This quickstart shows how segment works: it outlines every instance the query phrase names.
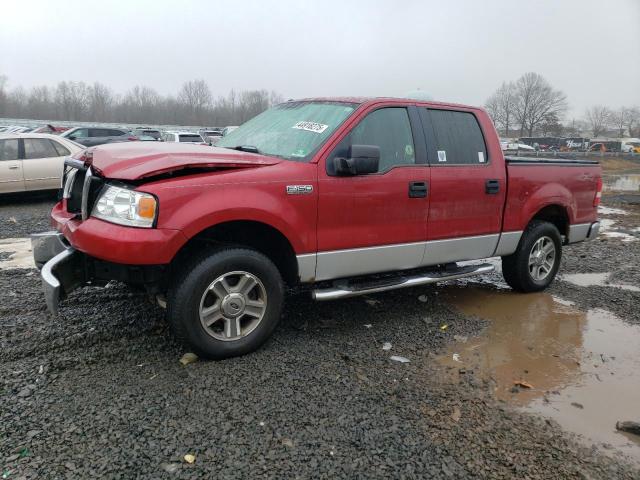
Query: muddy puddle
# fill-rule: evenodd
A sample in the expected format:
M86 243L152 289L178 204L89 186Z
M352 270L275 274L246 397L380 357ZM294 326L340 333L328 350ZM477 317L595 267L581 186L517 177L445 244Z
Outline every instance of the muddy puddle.
M491 322L480 337L460 338L439 360L454 380L470 373L494 380L496 397L526 411L537 413L555 420L566 430L580 435L589 444L596 443L609 452L620 451L640 464L640 437L617 431L616 421L640 421L640 327L626 325L619 318L604 310L597 309L582 311L569 302L544 293L526 294L495 290L488 288L454 288L443 291L444 299L465 315L474 315Z
M640 174L628 174L626 175L607 175L603 176L603 181L605 190L610 191L625 191L640 192Z

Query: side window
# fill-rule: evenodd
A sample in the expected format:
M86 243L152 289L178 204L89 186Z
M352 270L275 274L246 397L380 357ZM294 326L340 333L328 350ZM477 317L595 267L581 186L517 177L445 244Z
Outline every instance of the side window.
M110 135L109 130L107 129L89 129L90 135L90 137L105 137Z
M73 132L70 136L72 136L76 138L86 138L89 136L88 131L88 129L84 128L83 129L79 129Z
M66 156L70 155L71 152L65 147L58 142L53 140L50 140L52 144L58 155L59 156Z
M379 172L384 172L398 165L410 165L416 163L413 137L407 109L402 107L390 107L377 110L369 114L357 124L351 132L341 141L332 154L330 158L347 156L350 145L377 145L380 149L380 155ZM329 161L327 165L328 173L332 174L333 162Z
M121 130L110 129L109 131L108 129L108 136L121 136L125 134L125 132Z
M5 160L18 160L18 139L7 139L3 140L0 140L0 161Z
M463 165L484 164L488 163L487 153L483 135L476 118L472 113L465 112L431 109L420 109L427 129L426 133L430 162L435 165ZM429 123L432 127L429 132Z
M40 138L38 139L24 139L25 159L47 158L52 157L56 157L58 156L57 152L54 148L49 139L44 139Z

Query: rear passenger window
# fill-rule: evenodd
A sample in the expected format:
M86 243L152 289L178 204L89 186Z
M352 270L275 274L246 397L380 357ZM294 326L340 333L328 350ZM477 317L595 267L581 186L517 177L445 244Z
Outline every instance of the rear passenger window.
M48 158L55 157L59 156L57 152L49 140L40 138L41 139L24 139L25 159Z
M486 148L483 135L476 118L472 113L455 111L428 109L421 109L421 113L425 127L428 146L430 163L436 165L461 165L486 164L488 161Z
M66 156L70 155L70 151L65 147L56 141L50 140L52 144L58 155L59 156Z
M108 130L108 136L121 136L125 134L125 132L121 130Z
M18 160L18 139L6 139L4 140L0 140L0 161L5 160Z
M390 107L377 110L367 115L340 143L329 158L342 157L347 157L350 145L377 145L380 149L379 172L384 172L396 166L403 165L411 165L416 164L414 144L409 117L406 108L398 107ZM327 173L333 175L333 161L328 161L327 166Z

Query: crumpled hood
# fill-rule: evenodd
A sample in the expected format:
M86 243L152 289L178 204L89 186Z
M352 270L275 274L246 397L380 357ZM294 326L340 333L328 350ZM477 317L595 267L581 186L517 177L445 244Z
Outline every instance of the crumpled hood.
M273 165L280 163L280 159L252 153L200 145L173 143L149 142L124 142L98 146L89 149L74 156L90 163L96 172L107 178L132 181L152 177L171 172L187 169L228 169L251 168Z

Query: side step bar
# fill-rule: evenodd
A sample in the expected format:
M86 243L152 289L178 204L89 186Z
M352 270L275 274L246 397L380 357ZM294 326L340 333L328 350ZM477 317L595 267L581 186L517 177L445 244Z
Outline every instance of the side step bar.
M336 282L333 287L328 288L316 289L311 291L312 298L317 301L323 301L332 300L410 287L434 283L447 280L453 280L486 273L494 271L495 267L490 264L481 264L471 266L459 267L454 270L436 271L426 272L423 274L397 277L392 280L384 282L374 282L358 284L340 283Z

